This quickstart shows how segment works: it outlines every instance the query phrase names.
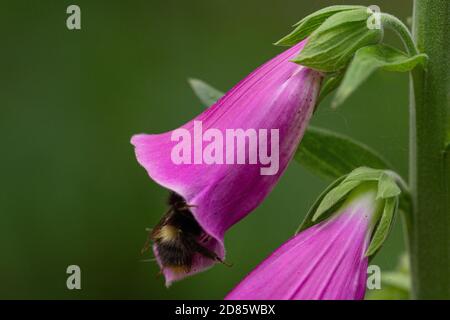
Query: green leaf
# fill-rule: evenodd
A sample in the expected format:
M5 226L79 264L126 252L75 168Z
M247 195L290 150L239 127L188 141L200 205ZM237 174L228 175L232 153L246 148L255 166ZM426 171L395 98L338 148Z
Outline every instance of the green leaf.
M366 166L378 169L390 169L393 167L377 153L363 144L354 140L347 136L335 133L331 131L315 127L309 126L305 133L300 145L295 154L295 160L308 170L315 174L327 179L333 180L347 174L358 167Z
M402 72L406 72L415 68L418 64L425 65L428 57L424 54L420 54L409 58L405 53L396 49L386 45L379 44L364 47L358 50L349 66L342 82L333 100L332 107L336 107L342 104L368 77L378 69L389 71Z
M378 186L377 199L385 199L393 197L395 197L401 194L401 190L396 183L387 173L383 173L380 178L378 182Z
M312 218L312 221L316 221L320 216L333 207L337 204L356 187L362 182L360 181L350 181L346 182L344 181L326 194L316 211Z
M398 205L398 198L396 197L386 199L382 215L380 220L376 227L376 229L373 235L368 249L365 254L366 256L370 256L376 253L382 245L386 239L391 229L393 217L397 209Z
M305 47L293 61L299 64L324 72L334 72L344 68L357 50L365 46L378 43L381 39L383 33L381 29L369 29L367 26L367 19L372 15L365 8L363 9L356 9L337 13L328 18L324 23L311 34Z
M362 6L348 5L336 5L321 9L307 16L295 24L294 27L296 27L292 32L275 43L275 45L288 46L294 45L304 39L308 36L315 30L327 19L331 16L339 12L363 8Z
M192 88L194 92L203 104L207 107L211 106L213 104L218 100L224 95L224 93L216 89L210 85L203 81L198 79L190 78L188 81Z

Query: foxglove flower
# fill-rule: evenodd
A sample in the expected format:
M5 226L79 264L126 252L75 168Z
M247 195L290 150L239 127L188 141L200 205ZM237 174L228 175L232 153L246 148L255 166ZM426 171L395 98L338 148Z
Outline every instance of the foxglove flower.
M328 210L333 211L326 219L300 232L276 250L227 295L226 299L235 300L257 299L298 300L356 300L364 298L367 275L368 257L379 249L387 234L397 202L398 189L391 179L383 177L378 186L376 182L350 179L328 193L321 203L315 214L316 218ZM388 183L391 190L386 193ZM337 204L343 202L341 205L334 209Z
M201 245L217 255L219 261L225 256L223 240L226 231L259 205L278 181L292 157L302 137L314 109L322 78L322 74L289 61L300 52L304 45L304 41L282 53L258 68L239 83L208 109L178 129L160 134L139 134L132 137L131 142L134 146L138 161L147 171L149 175L155 182L179 195L186 203L190 212L202 230ZM154 245L155 255L165 277L167 286L173 281L203 270L216 262L202 254L196 253L190 262L190 266L182 272L173 268L165 267L160 254ZM245 139L240 142L231 135L231 141L227 135L232 131L243 134Z

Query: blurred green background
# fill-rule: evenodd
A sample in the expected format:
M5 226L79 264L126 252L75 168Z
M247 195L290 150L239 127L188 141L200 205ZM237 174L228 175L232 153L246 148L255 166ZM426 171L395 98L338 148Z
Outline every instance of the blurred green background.
M317 1L281 0L127 1L4 1L0 3L1 48L0 53L0 138L1 144L0 167L0 298L62 298L220 299L248 272L273 250L292 235L315 198L327 183L312 175L293 162L275 189L258 209L229 231L226 236L227 260L235 265L230 268L221 265L166 289L155 263L140 261L149 257L139 255L147 235L144 229L155 224L165 210L166 191L150 180L136 161L129 140L132 134L142 132L155 133L174 129L204 110L185 80L189 77L201 78L224 92L259 65L282 50L270 44L291 30L291 25L312 11L334 4L374 4L406 21L411 13L411 1ZM383 153L403 175L407 175L408 135L408 75L377 73L338 111L329 109L330 97L321 105L313 120L314 124L351 135ZM396 267L403 246L401 219L397 219L395 228L384 248L373 262L385 270ZM71 4L80 5L82 14L82 30L72 32L66 28L66 7ZM82 272L82 290L69 291L66 287L66 267L72 264L80 265ZM389 31L386 36L389 42L400 44Z

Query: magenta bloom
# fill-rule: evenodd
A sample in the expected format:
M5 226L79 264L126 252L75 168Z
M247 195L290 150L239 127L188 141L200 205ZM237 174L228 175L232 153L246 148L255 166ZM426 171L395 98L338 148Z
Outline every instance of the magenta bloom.
M219 258L223 259L225 254L223 238L226 231L259 205L275 185L295 152L314 109L322 78L322 74L289 61L297 55L304 45L304 41L262 65L234 87L221 99L201 114L178 129L160 134L140 134L133 136L131 142L134 146L138 161L145 168L152 179L162 186L177 193L189 204L192 215L203 230L202 246L216 253ZM167 284L191 274L201 271L216 262L200 254L195 255L192 265L188 272L180 272L163 266L157 250L153 250L165 276ZM237 135L245 136L240 141Z
M326 220L307 229L293 237L279 248L255 269L235 288L227 295L226 299L234 300L247 299L318 300L356 300L364 298L367 274L368 258L365 254L369 244L374 222L376 217L380 211L380 200L376 200L376 190L372 189L347 200L336 213Z

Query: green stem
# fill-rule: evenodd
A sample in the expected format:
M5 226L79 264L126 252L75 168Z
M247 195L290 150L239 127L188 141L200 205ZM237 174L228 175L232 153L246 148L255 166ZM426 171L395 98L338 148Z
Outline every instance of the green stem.
M448 56L450 41L450 31L449 27L450 15L450 0L414 0L413 33L418 49L430 56L426 71L418 67L413 71L411 85L411 93L410 126L411 133L410 144L410 183L414 207L413 214L413 232L410 236L409 242L413 282L413 297L419 299L450 299L449 223L450 213L450 157L446 156L446 147L449 143L450 121L450 104L448 95L450 91L450 64Z
M400 200L399 207L403 218L407 251L411 251L410 245L412 237L414 236L413 225L413 205L408 186L400 177L396 177L391 173L397 181L402 187L402 196ZM404 23L395 16L385 13L381 13L381 21L383 28L387 28L395 31L402 41L409 55L412 56L419 54L419 51L409 30Z

